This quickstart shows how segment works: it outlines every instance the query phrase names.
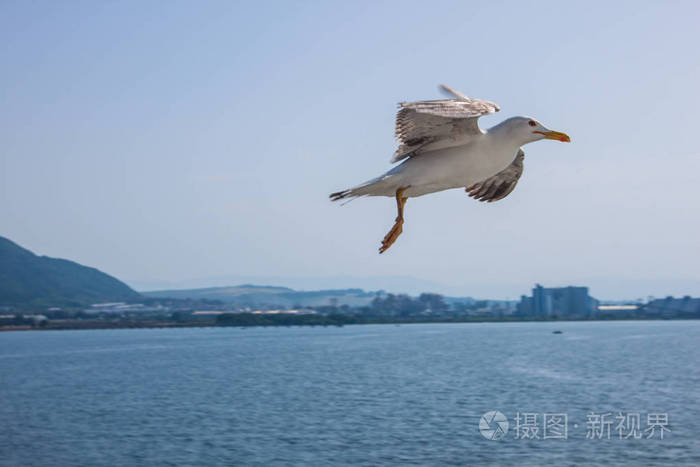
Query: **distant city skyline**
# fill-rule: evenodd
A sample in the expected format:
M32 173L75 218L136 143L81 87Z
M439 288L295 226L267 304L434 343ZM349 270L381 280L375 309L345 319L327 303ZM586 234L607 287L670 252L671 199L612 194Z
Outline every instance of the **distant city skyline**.
M522 316L553 317L584 317L589 318L597 315L600 302L589 294L588 286L573 286L550 288L537 284L533 287L531 296L523 294L517 306L516 314Z
M255 282L299 288L356 287L516 300L536 283L551 287L583 284L599 300L700 295L700 219L698 215L700 156L696 140L700 95L699 2L663 2L449 2L323 3L301 2L4 2L0 3L0 59L4 66L0 78L0 234L39 254L68 259L100 269L141 290L157 283L196 287ZM514 115L528 115L571 136L573 143L526 145L525 172L512 195L485 207L458 189L412 200L401 242L379 257L377 245L396 215L393 199L361 199L342 207L330 203L326 195L386 170L395 147L393 121L398 101L438 98L438 82L499 104L502 112L481 119L483 129Z
M364 277L342 276L313 277L253 276L228 276L193 278L178 281L150 280L125 280L125 282L138 291L234 286L246 284L287 287L297 290L314 290L358 288L368 291L384 290L389 293L405 293L415 295L425 292L437 293L449 296L468 296L477 299L497 299L516 301L524 294L528 295L537 282L524 284L482 283L448 284L407 276L370 276ZM622 279L601 277L588 280L561 280L543 284L548 287L585 286L591 288L591 294L604 301L624 301L647 300L651 297L662 298L669 296L681 297L694 294L686 291L694 289L695 281L665 281L653 280L648 282L638 281L628 282ZM647 293L636 294L632 292L645 288Z

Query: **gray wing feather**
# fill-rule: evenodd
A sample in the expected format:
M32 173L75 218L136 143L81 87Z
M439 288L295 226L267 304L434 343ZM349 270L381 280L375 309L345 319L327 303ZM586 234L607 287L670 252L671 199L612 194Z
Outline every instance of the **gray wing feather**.
M475 184L465 189L469 196L479 201L493 202L504 198L513 191L523 172L524 168L524 152L520 148L513 162L503 170L495 175L481 182Z
M499 111L499 107L493 102L468 97L443 85L443 89L458 97L454 99L446 99L400 103L396 119L396 126L395 135L400 144L391 161L395 162L420 153L422 149L431 144L445 139L478 134L482 131L478 127L478 117Z

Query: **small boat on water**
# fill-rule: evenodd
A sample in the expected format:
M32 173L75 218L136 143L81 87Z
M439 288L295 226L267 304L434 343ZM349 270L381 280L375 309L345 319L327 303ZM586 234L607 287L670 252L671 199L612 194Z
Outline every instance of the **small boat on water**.
M555 330L551 333L556 334L561 334L564 332L560 330Z

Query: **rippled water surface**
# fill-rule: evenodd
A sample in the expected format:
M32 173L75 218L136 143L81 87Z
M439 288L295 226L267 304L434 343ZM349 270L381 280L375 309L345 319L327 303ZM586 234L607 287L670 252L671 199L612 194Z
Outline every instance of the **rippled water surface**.
M647 322L382 325L335 328L224 328L24 332L0 333L0 465L342 465L357 464L426 465L489 464L498 465L649 464L700 465L700 322ZM668 414L665 437L618 439L614 415L640 412L642 432L647 426L647 414ZM505 414L510 428L502 440L487 440L478 429L481 415L495 409ZM542 416L555 413L567 414L567 439L542 439ZM611 439L586 439L589 414L612 413ZM539 440L515 439L516 413L538 413Z

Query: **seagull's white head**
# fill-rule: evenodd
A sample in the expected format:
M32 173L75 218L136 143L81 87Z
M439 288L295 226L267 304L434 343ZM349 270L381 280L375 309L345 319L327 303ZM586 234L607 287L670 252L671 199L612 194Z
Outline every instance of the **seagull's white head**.
M499 124L510 134L512 138L519 140L520 144L524 144L544 139L550 139L565 142L570 142L570 137L564 133L548 129L536 120L530 117L519 116L511 118Z

